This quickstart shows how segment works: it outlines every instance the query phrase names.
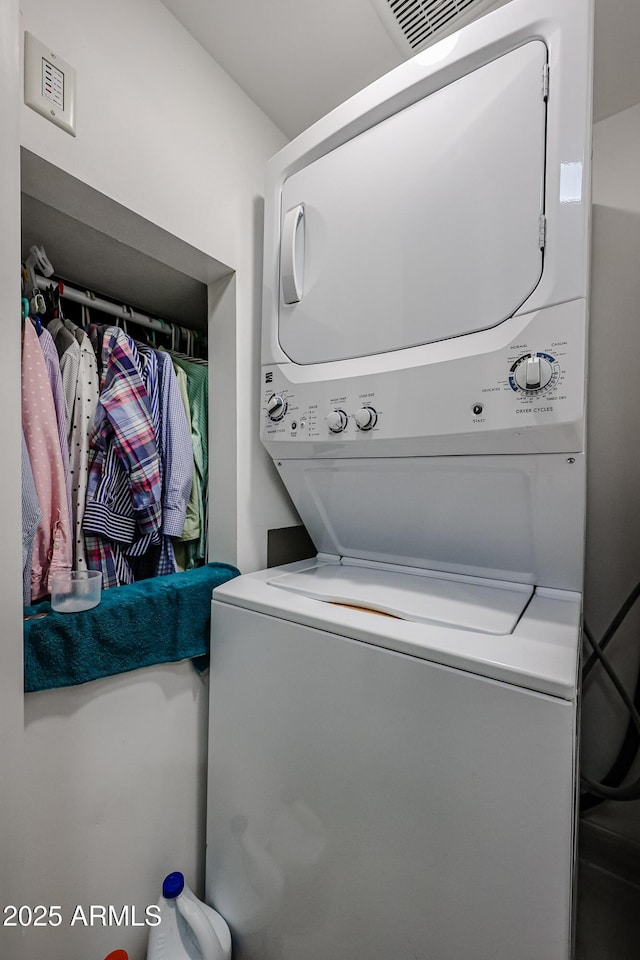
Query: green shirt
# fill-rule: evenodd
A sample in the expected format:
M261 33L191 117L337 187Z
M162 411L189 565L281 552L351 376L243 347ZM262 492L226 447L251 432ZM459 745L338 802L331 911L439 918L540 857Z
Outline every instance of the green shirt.
M197 540L191 539L186 542L185 570L205 563L207 554L208 472L208 367L171 355L175 370L183 370L186 375L186 390L189 406L195 470L194 487L197 491L200 523L199 536ZM176 555L179 563L184 557Z

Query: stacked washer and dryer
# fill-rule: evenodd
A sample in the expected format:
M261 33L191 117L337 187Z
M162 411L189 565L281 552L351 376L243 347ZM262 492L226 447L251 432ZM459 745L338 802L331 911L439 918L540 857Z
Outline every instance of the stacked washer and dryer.
M265 222L261 437L319 552L316 558L239 577L215 591L213 600L207 898L231 923L237 960L568 960L571 954L576 832L578 689L585 522L585 401L589 250L592 6L589 0L516 0L413 58L344 104L284 148L268 165Z

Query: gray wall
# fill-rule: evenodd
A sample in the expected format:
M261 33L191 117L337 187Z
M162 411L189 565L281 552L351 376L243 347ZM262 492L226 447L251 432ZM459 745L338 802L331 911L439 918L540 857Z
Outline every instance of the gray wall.
M596 638L600 638L616 612L640 577L640 378L637 371L640 360L640 129L640 104L594 125L592 287L588 403L588 483L585 618ZM625 713L609 682L598 679L584 689L582 760L587 772L597 777L607 772L628 722ZM640 608L639 604L611 645L610 651L632 693L639 655Z

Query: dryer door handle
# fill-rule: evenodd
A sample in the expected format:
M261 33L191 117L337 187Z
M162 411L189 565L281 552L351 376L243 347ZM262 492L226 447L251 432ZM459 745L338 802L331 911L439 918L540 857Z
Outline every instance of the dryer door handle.
M300 204L287 211L284 217L281 240L281 278L283 303L292 304L299 302L303 295L303 275L305 251L304 246L304 205Z

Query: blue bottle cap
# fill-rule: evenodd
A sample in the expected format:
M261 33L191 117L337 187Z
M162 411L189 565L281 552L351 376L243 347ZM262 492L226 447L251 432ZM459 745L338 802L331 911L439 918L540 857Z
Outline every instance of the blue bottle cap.
M166 876L163 882L162 893L165 899L174 899L182 893L185 883L183 874L176 871Z

